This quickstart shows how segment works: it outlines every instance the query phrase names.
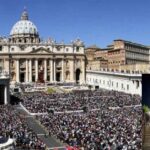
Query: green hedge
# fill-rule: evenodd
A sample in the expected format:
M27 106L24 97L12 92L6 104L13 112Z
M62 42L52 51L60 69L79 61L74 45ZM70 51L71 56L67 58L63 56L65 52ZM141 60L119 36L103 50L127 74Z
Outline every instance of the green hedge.
M150 112L150 108L148 106L144 105L143 108L144 112L147 113L145 112Z
M47 91L48 94L52 94L56 92L53 88L48 88Z

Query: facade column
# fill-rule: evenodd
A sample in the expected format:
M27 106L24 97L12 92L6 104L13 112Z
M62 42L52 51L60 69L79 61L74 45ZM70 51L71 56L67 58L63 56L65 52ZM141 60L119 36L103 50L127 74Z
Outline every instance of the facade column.
M82 60L82 68L81 66L82 70L82 79L80 79L80 84L82 80L83 85L85 82L85 60Z
M38 60L36 58L35 63L35 81L38 81Z
M29 62L29 82L32 82L32 59L30 59Z
M4 92L4 104L7 104L8 103L7 98L8 98L7 95L8 94L7 90L7 86L5 84L4 89L5 87Z
M64 59L62 59L62 82L64 82Z
M45 59L44 62L44 80L47 81L47 59Z
M19 64L19 60L17 58L16 63L16 82L20 82L20 77Z
M28 76L29 78L29 70L28 66L29 68L28 64L28 60L26 60L26 82L30 81L29 80Z
M74 66L75 68L74 64L74 60L72 60L74 59L70 60L70 80L71 82L75 82L74 73L75 75L75 70Z
M54 71L53 76L54 74L53 78L55 83L56 79L56 60L54 58L53 62L54 60L53 65Z
M53 60L51 58L50 63L50 82L53 82Z

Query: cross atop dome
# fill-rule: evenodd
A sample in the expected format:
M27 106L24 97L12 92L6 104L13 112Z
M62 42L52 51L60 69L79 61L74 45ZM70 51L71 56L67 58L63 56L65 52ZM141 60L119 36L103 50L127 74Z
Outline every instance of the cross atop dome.
M25 6L24 9L24 10L21 16L21 20L28 20L28 14Z

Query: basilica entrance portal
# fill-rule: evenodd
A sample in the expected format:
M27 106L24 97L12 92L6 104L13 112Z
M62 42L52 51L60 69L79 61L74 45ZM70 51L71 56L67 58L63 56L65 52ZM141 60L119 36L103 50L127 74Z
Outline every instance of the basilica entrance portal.
M79 83L80 81L80 73L81 73L80 69L76 69L76 83Z
M38 73L38 82L44 83L44 64L43 60L39 60L38 65L39 63L38 70L39 68Z
M39 82L43 83L44 81L44 72L45 71L41 70L38 75L39 78L38 81Z
M60 82L60 72L57 72L56 75L56 81L59 82Z
M20 76L20 82L25 82L25 73L21 73Z

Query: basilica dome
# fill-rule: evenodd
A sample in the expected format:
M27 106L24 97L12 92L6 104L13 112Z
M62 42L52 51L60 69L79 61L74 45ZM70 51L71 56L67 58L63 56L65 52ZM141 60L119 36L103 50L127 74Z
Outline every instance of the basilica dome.
M26 10L24 10L21 16L21 19L16 23L15 24L12 28L10 34L10 42L15 43L39 43L40 41L40 40L37 28L34 24L34 23L29 20L28 18L28 14Z
M12 28L10 34L11 36L21 34L21 35L24 34L29 34L38 35L37 27L32 22L28 20L28 13L24 10L21 17L21 20L20 20L16 23L15 24Z

